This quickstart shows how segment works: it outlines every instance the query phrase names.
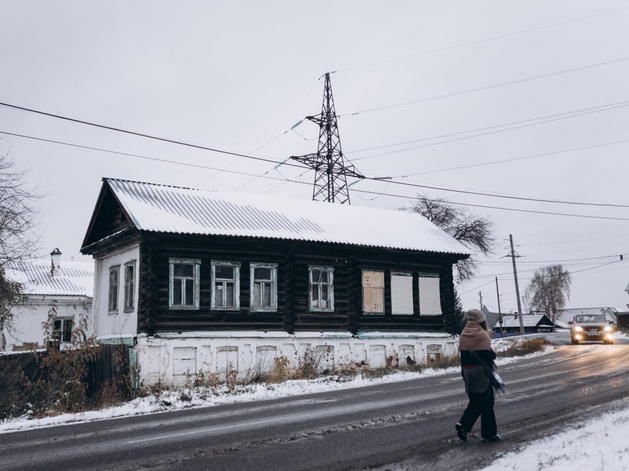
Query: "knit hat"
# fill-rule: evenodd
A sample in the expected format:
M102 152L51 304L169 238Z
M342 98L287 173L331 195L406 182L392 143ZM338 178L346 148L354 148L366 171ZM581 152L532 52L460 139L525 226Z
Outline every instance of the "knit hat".
M473 310L469 310L465 313L466 315L467 320L475 323L479 324L486 321L486 317L482 311L475 309L471 309Z

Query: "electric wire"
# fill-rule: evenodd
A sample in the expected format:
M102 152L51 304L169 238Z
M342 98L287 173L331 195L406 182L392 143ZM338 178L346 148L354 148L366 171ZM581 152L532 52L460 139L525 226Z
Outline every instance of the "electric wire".
M362 114L416 104L451 97L512 85L545 78L567 74L580 71L627 61L629 57L623 57L617 59L559 71L529 77L475 88L461 91L455 92L399 103L366 109L339 115L339 117L350 116L356 116Z

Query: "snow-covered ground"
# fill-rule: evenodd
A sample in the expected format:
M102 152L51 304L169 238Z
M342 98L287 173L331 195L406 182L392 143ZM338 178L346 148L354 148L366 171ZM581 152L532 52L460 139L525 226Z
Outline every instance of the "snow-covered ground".
M394 382L404 381L456 372L460 369L453 367L445 369L427 369L422 372L400 372L374 379L366 379L359 376L350 380L334 377L321 378L314 380L293 380L278 384L253 384L230 389L224 386L212 389L198 388L175 391L163 391L158 395L139 398L124 404L101 410L36 419L23 418L13 419L0 424L0 434L29 429L154 413L197 407L204 407L243 402L271 399ZM505 455L484 471L512 470L517 471L549 470L558 471L568 470L573 471L611 471L628 469L629 443L621 438L629 435L629 409L621 409L576 426L552 437L531 443L518 452ZM553 349L549 348L545 351L522 357L504 358L497 361L499 366L523 359L542 355ZM493 347L496 351L505 350L516 338L493 340ZM589 444L584 448L583 443Z

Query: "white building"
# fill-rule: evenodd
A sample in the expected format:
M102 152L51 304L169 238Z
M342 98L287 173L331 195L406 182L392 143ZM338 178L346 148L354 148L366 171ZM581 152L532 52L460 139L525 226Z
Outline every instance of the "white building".
M53 320L50 330L52 336L63 344L69 344L72 339L72 332L82 314L91 319L94 271L93 264L88 262L61 262L61 252L56 248L51 254L51 258L42 259L27 263L19 263L5 269L7 278L23 284L26 300L23 305L16 306L12 309L13 319L0 327L0 351L21 351L42 348L45 344L44 325L51 315Z

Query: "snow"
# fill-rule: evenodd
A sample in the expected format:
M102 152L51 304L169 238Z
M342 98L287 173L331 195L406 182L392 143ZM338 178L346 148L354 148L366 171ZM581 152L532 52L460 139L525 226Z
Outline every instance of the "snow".
M538 440L530 443L520 450L503 456L481 471L541 471L626 471L629 457L629 442L621 437L629 437L629 407L616 411L610 412L572 427L554 436Z

